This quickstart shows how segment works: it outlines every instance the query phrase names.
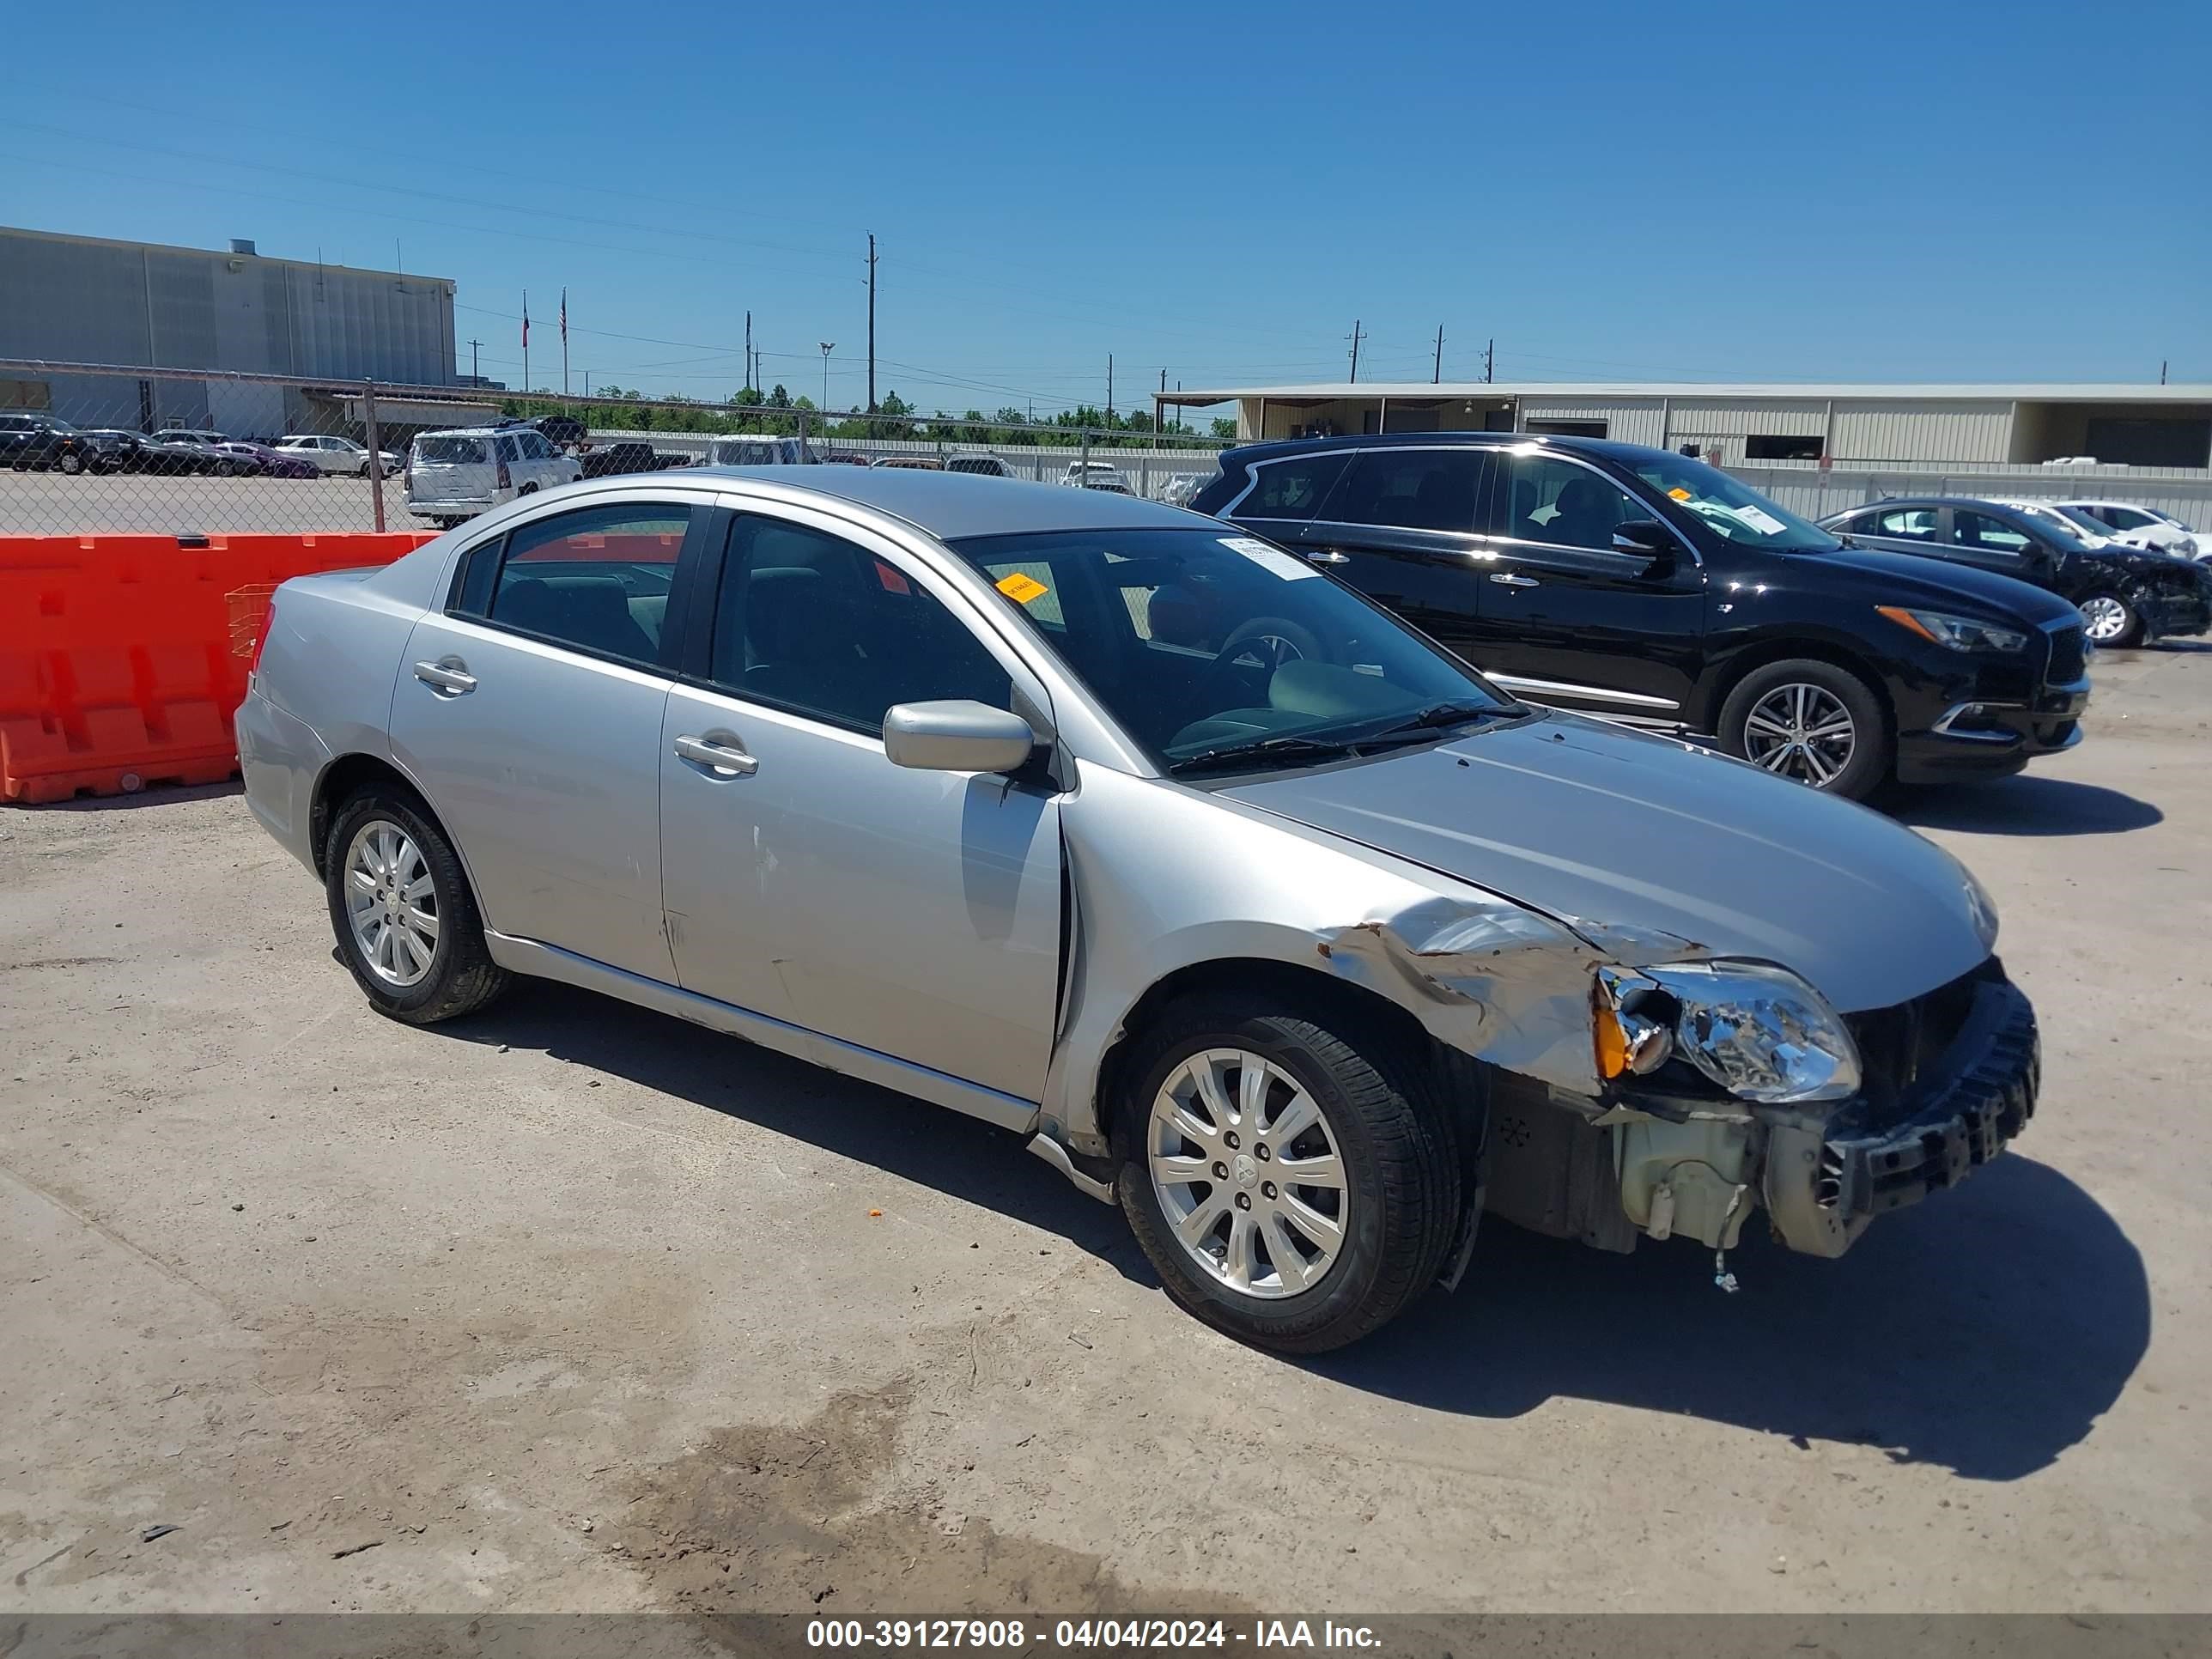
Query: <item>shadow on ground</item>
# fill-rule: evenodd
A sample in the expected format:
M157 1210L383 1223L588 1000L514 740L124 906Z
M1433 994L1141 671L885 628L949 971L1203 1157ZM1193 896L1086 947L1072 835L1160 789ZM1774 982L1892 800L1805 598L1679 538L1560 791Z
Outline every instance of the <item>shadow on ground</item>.
M1468 1279L1455 1295L1431 1294L1384 1332L1352 1349L1305 1363L1340 1383L1434 1409L1486 1417L1516 1417L1560 1395L1687 1415L1792 1437L1881 1445L1899 1462L1938 1463L1970 1478L2008 1481L2033 1473L2086 1437L2145 1353L2152 1317L2141 1257L2109 1214L2063 1175L2010 1153L1956 1190L1881 1221L1836 1262L1796 1256L1759 1237L1729 1258L1745 1288L1732 1297L1713 1286L1711 1255L1689 1243L1648 1243L1626 1258L1487 1224ZM486 1013L435 1030L472 1042L534 1048L770 1129L1057 1234L1143 1285L1158 1283L1118 1212L1077 1193L1006 1132L653 1012L550 982L526 982Z
M853 1079L663 1014L550 981L521 980L495 1006L479 1015L428 1029L476 1043L534 1049L763 1127L1058 1234L1141 1283L1157 1282L1117 1211L1078 1192L1065 1178L1025 1151L1024 1138L958 1113Z
M1314 1362L1314 1369L1346 1384L1435 1409L1485 1417L1516 1417L1559 1395L1713 1420L1786 1437L1805 1449L1816 1439L1885 1447L1894 1462L1936 1464L1970 1479L2013 1481L2040 1469L2085 1437L2117 1398L2147 1349L2152 1320L2141 1256L2109 1214L2063 1174L2011 1152L1958 1188L1877 1222L1840 1261L1796 1256L1762 1236L1729 1257L1744 1288L1731 1297L1713 1285L1711 1255L1686 1241L1645 1244L1626 1259L1500 1226L1485 1228L1469 1276L1455 1297L1432 1296L1364 1345Z
M15 803L12 809L32 812L100 812L156 807L244 794L242 782L234 778L222 782L197 785L155 783L140 791L125 794L96 796L83 795L50 803Z
M2057 836L2116 834L2148 827L2164 821L2159 807L2118 790L2063 779L2027 774L1982 783L1899 787L1883 805L1891 816L1913 827L2022 836Z

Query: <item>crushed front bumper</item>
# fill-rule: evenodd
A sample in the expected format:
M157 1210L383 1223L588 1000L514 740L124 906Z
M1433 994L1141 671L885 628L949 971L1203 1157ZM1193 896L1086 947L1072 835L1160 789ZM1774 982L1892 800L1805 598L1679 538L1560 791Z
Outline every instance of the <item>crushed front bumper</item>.
M1992 1159L2023 1129L2034 1111L2039 1086L2039 1038L2032 1006L2024 994L2005 979L1989 979L1977 987L1972 1010L1936 1063L1916 1084L1895 1117L1876 1125L1863 1102L1850 1102L1827 1119L1770 1121L1762 1183L1763 1199L1776 1230L1792 1250L1831 1256L1841 1255L1875 1217L1917 1201L1937 1188L1953 1186Z

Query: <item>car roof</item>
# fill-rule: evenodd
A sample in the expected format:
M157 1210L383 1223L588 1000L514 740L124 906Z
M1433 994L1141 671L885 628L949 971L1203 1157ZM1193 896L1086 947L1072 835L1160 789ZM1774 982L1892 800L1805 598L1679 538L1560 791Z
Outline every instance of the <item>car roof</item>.
M1006 534L1117 528L1193 528L1217 523L1191 512L1109 492L1076 490L1044 483L915 468L835 467L817 465L741 469L713 467L684 470L687 483L722 472L743 479L771 479L781 486L870 507L898 517L940 540Z
M1535 445L1563 451L1603 457L1624 462L1656 456L1686 459L1672 451L1613 440L1525 431L1441 431L1342 435L1310 439L1254 441L1224 453L1223 462L1271 458L1295 453L1395 447L1450 447L1495 448Z

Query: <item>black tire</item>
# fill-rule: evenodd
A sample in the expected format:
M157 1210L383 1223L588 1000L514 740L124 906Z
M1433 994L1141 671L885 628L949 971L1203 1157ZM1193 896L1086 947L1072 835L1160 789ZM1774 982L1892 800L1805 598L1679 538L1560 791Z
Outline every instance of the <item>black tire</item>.
M337 810L325 854L327 902L338 951L373 1006L391 1018L419 1026L452 1019L480 1010L504 991L511 977L488 953L479 911L457 855L449 841L412 795L393 787L372 785L349 797ZM416 842L432 884L440 928L428 970L412 985L397 987L379 977L354 934L346 900L349 854L357 836L379 822L395 826Z
M215 463L212 471L216 476L226 477L237 476L238 469L235 464L228 460L222 460Z
M1174 1302L1206 1322L1255 1346L1286 1353L1318 1353L1357 1341L1395 1317L1433 1283L1459 1218L1460 1161L1447 1117L1381 1034L1353 1026L1334 1030L1260 996L1224 994L1175 1004L1140 1038L1122 1074L1133 1084L1117 1104L1115 1137L1119 1199L1137 1237ZM1257 1055L1288 1073L1320 1107L1344 1168L1349 1220L1339 1253L1316 1285L1298 1293L1265 1298L1236 1289L1193 1261L1173 1231L1148 1166L1147 1136L1152 1103L1182 1061L1208 1048L1238 1048Z
M1893 745L1882 704L1873 688L1850 671L1822 659L1783 660L1754 669L1732 690L1723 707L1717 733L1727 752L1826 793L1855 800L1863 799L1891 778ZM1775 749L1789 745L1753 721L1753 714L1770 698L1798 687L1813 688L1847 712L1851 724L1846 751L1828 739L1796 754L1775 755Z
M520 486L517 492L518 498L537 493L538 487L535 483L529 483Z
M2102 638L2089 636L2097 649L2116 649L2130 648L2144 642L2145 628L2141 612L2123 595L2116 592L2106 590L2086 596L2079 602L2086 634L2091 626L2091 606L2117 606L2123 621L2118 631Z
M58 471L66 475L74 476L85 470L84 458L76 451L64 451L58 457L55 464Z

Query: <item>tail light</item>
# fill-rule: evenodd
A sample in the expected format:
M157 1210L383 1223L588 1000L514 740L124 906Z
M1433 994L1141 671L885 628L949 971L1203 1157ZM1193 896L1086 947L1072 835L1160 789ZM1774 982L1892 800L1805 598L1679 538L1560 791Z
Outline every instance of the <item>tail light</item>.
M497 464L496 484L499 489L508 489L512 483L509 465L505 460L501 460Z

